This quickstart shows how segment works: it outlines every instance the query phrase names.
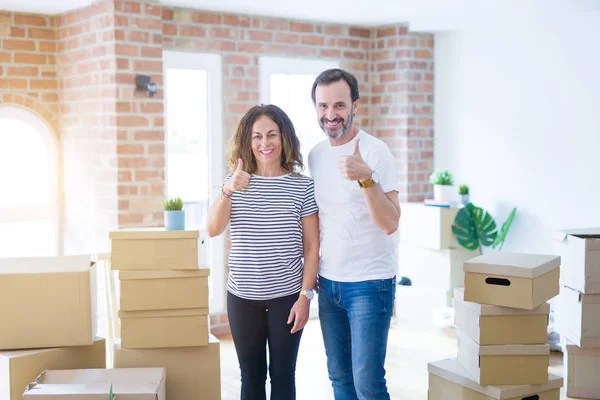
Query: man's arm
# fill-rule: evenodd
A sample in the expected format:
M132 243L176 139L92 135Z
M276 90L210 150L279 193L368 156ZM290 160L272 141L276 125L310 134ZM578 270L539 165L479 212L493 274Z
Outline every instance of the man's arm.
M362 188L364 197L368 207L370 217L374 223L388 235L392 234L398 229L398 225L401 212L398 197L398 192L394 190L386 193L378 183L367 188ZM339 163L340 169L343 175L349 180L365 182L372 178L373 171L361 156L359 149L359 138L355 142L354 153L350 156L345 156L340 158Z

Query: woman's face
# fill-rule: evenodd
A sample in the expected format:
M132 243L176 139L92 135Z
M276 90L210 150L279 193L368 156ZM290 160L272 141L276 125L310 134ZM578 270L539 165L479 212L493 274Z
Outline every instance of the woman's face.
M252 127L251 140L252 151L257 163L257 166L262 167L276 165L274 164L280 165L281 161L282 147L282 136L277 125L272 119L267 116L260 116L255 122Z

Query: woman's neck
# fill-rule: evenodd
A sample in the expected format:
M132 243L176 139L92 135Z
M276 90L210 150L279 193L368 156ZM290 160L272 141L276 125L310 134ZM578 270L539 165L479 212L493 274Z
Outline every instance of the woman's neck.
M253 173L256 175L266 177L275 177L285 175L290 172L286 170L280 165L264 165L258 164L255 172Z

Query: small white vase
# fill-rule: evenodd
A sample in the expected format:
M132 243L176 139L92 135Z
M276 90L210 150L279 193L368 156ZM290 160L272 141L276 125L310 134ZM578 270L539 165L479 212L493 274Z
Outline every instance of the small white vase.
M454 200L454 196L456 192L454 185L433 185L434 197L434 201L439 202L451 202Z

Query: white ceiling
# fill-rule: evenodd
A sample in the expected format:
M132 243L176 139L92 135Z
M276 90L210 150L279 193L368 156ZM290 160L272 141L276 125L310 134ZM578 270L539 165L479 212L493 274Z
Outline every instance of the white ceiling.
M404 22L409 22L413 30L435 30L456 29L465 24L474 21L485 24L487 20L511 24L516 21L543 19L547 16L558 16L566 12L600 10L600 0L347 0L340 2L316 0L152 0L156 2L166 5L243 14L284 17L293 19L373 26ZM95 0L0 0L0 10L53 14L58 14L93 3Z

